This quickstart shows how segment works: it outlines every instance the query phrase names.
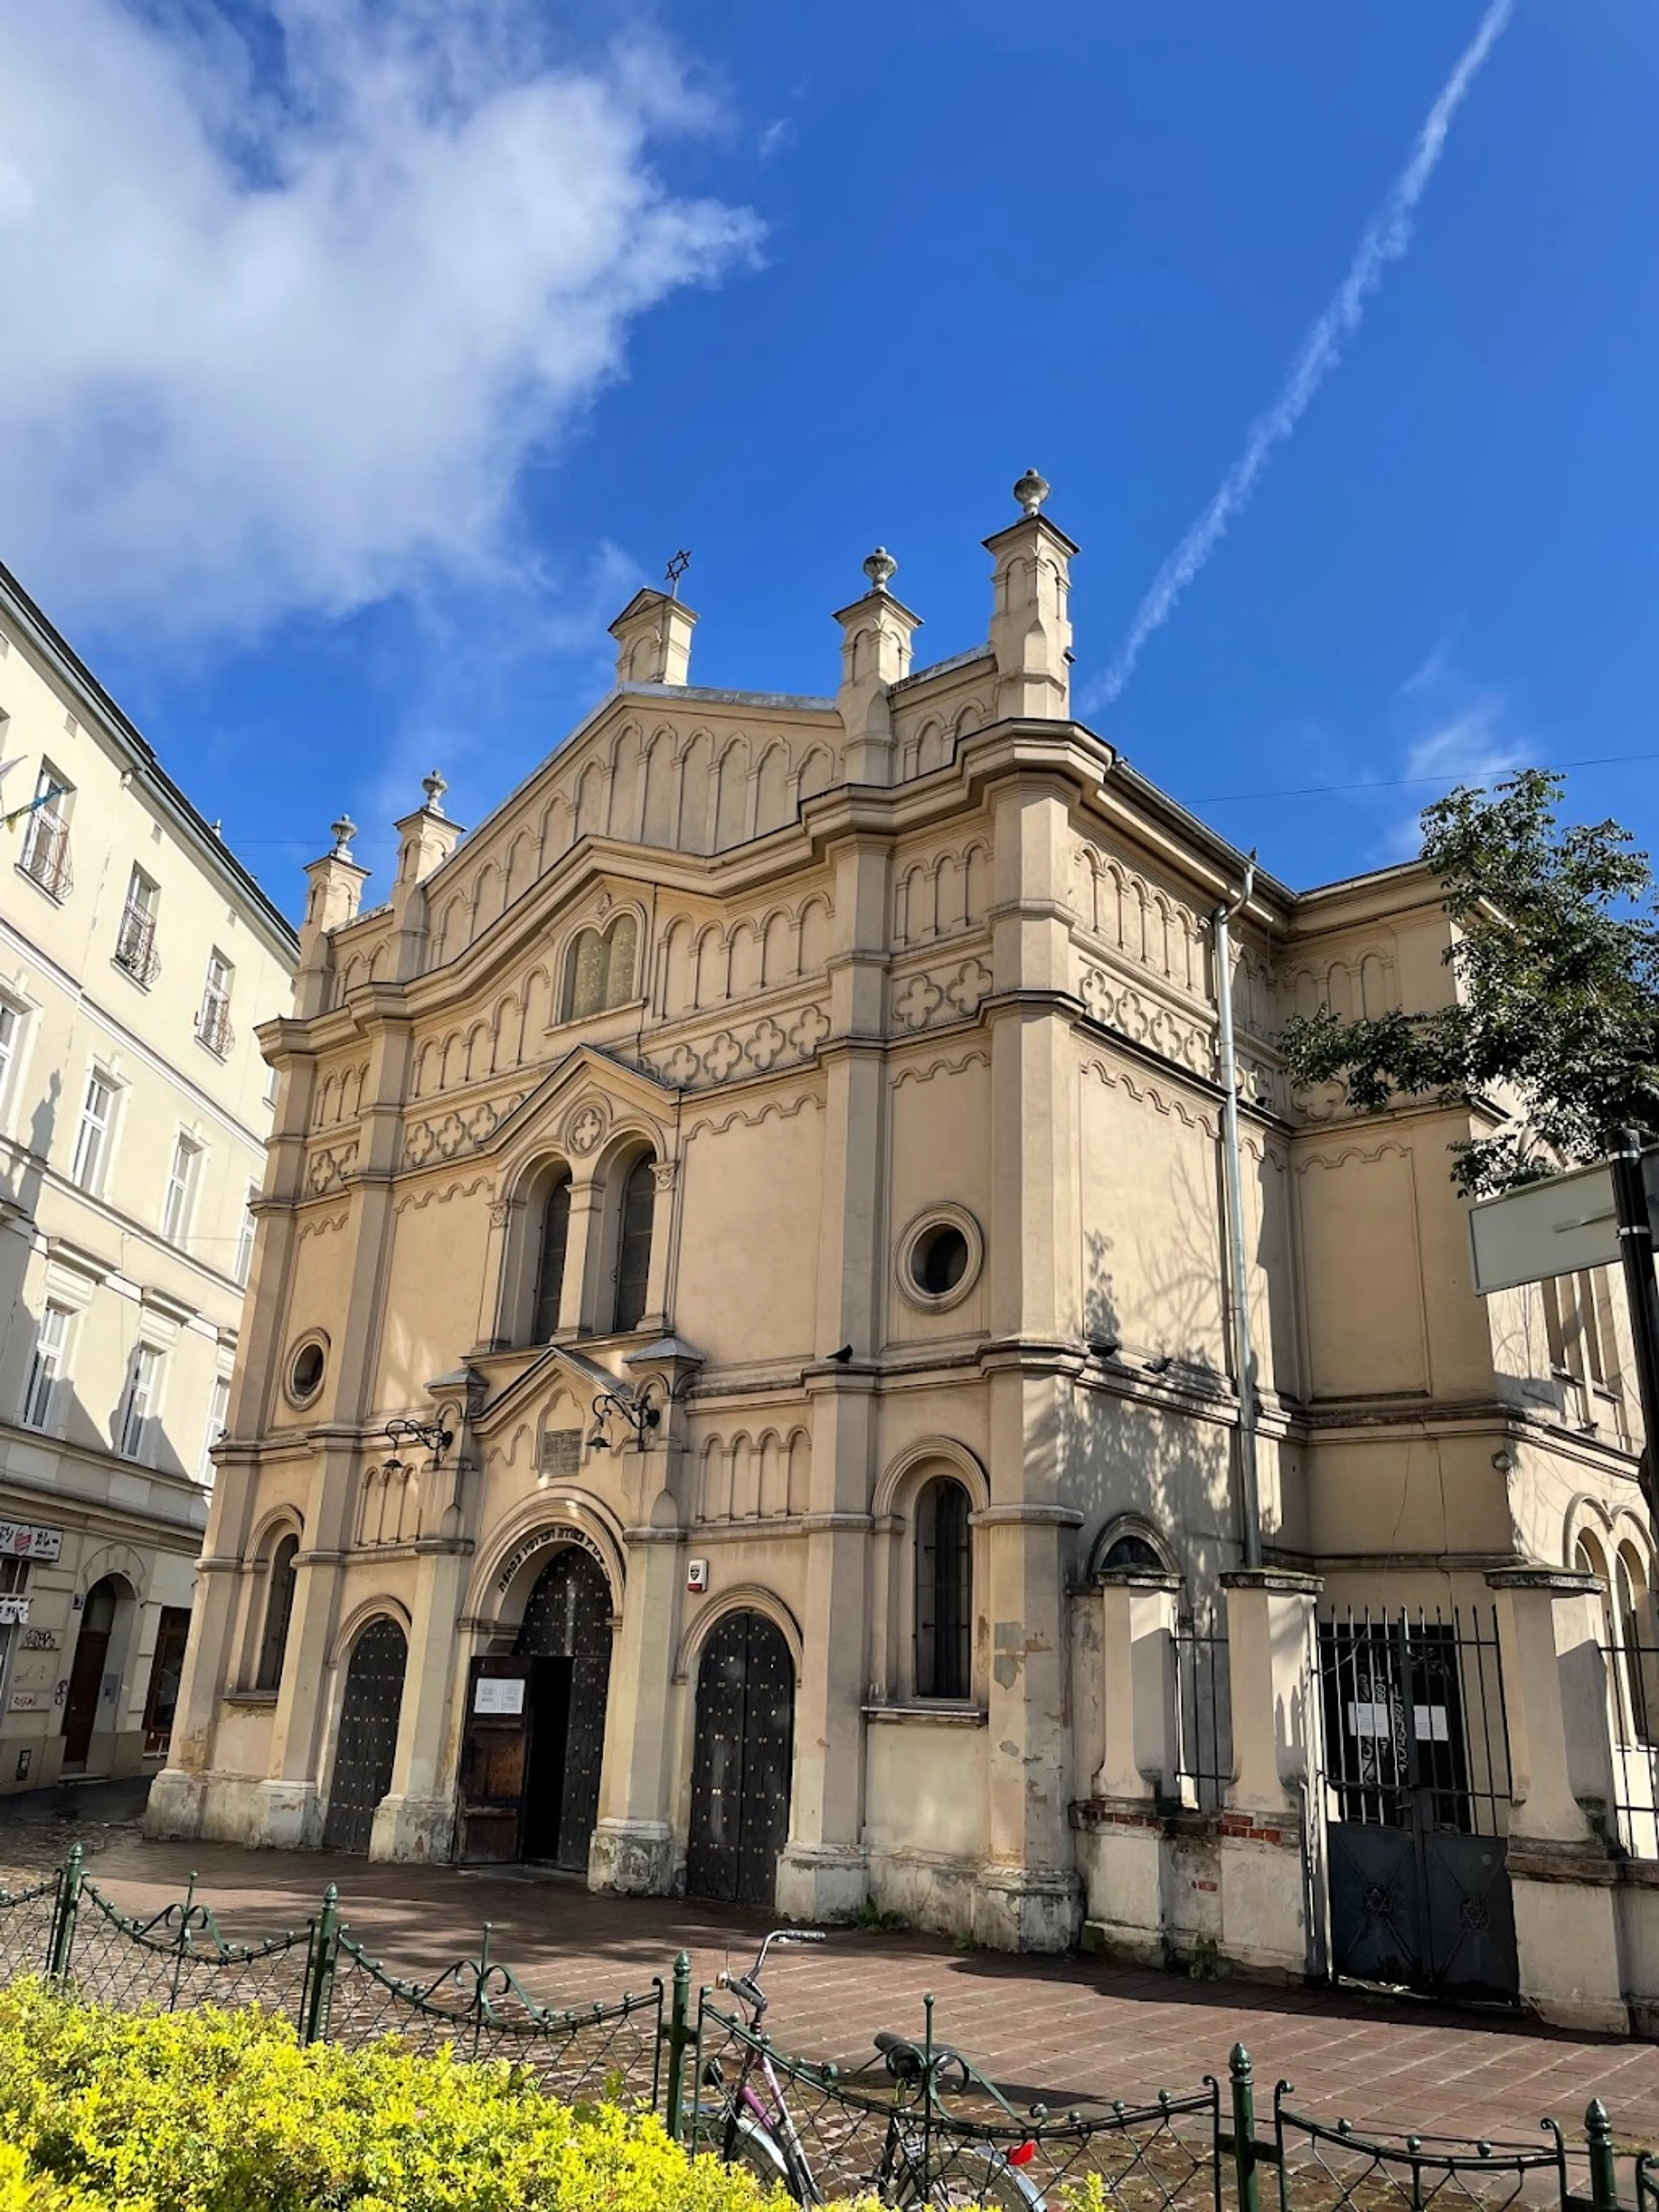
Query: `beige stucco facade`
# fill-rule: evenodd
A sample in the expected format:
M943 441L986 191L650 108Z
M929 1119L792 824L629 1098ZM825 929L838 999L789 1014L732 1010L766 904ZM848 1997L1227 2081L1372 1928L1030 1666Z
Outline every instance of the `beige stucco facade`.
M316 1844L353 1763L385 1759L357 1838L380 1856L447 1856L483 1832L483 1721L540 1697L526 1611L552 1560L579 1550L599 1573L611 1629L595 1800L580 1854L595 1886L645 1892L708 1884L726 1802L712 1713L741 1619L752 1708L765 1655L775 1752L763 1887L787 1913L844 1916L866 1902L1000 1946L1064 1944L1093 1917L1091 1804L1137 1771L1109 1717L1121 1684L1098 1575L1112 1547L1178 1579L1171 1605L1201 1621L1242 1558L1239 1397L1229 1322L1212 912L1237 889L1242 859L1071 717L1070 544L1025 486L1019 516L993 536L990 634L983 648L921 669L884 557L843 611L840 688L822 698L708 691L689 682L692 614L647 592L619 617L617 688L471 836L429 802L406 817L387 902L361 913L362 874L343 847L313 866L294 1012L262 1036L282 1080L251 1297L172 1756L151 1802L158 1831ZM1404 866L1300 896L1262 878L1234 931L1261 1503L1268 1566L1322 1578L1330 1604L1491 1605L1485 1574L1516 1560L1568 1562L1578 1521L1648 1552L1612 1303L1592 1375L1571 1325L1551 1346L1539 1292L1477 1299L1446 1151L1471 1118L1436 1106L1358 1121L1331 1098L1292 1098L1272 1040L1290 1006L1431 1006L1449 990L1446 915L1421 871ZM384 1747L343 1713L354 1651L375 1622L393 1623L409 1658ZM1235 1607L1234 1664L1277 1637L1278 1585ZM440 1456L386 1439L401 1419L453 1432ZM565 1258L550 1295L540 1255L556 1190ZM286 1641L272 1658L273 1565L284 1542ZM606 1380L655 1426L594 1405ZM521 1661L527 1688L496 1694L483 1680ZM960 1570L940 1567L965 1496Z
M0 757L8 762L0 907L0 1286L8 1318L0 1342L0 1793L72 1776L154 1771L163 1758L213 1474L209 1451L225 1419L252 1243L248 1200L263 1177L270 1083L254 1031L289 1001L295 949L290 928L159 766L150 748L14 580L0 569Z

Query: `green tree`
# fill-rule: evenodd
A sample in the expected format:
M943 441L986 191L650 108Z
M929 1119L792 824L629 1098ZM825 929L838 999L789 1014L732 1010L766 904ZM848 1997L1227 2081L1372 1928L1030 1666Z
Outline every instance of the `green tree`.
M1461 787L1424 811L1422 860L1441 881L1457 933L1445 957L1458 979L1457 1003L1431 1012L1342 1021L1328 1010L1290 1020L1280 1039L1297 1084L1340 1080L1355 1108L1370 1112L1411 1096L1484 1104L1504 1126L1455 1146L1454 1181L1470 1194L1488 1194L1602 1156L1615 1127L1659 1132L1659 922L1650 860L1617 822L1563 826L1556 817L1565 787L1555 775L1524 769L1487 791Z

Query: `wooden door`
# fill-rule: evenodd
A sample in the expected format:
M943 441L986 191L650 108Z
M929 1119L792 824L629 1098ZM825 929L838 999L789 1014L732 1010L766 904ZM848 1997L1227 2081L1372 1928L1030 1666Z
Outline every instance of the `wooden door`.
M362 1855L368 1850L374 1811L391 1787L407 1659L407 1643L402 1628L392 1620L382 1615L371 1622L356 1641L349 1663L323 1838L324 1848Z
M787 1841L792 1769L794 1677L788 1647L776 1626L758 1612L739 1612L720 1622L706 1648L699 1668L687 1880L688 1893L721 1900L769 1905L774 1901L777 1856Z
M514 1656L475 1658L470 1670L459 1780L461 1817L458 1856L467 1863L504 1863L519 1858L530 1732L529 1662Z
M110 1629L83 1626L77 1638L63 1722L64 1767L85 1765L97 1714L98 1704L110 1638Z

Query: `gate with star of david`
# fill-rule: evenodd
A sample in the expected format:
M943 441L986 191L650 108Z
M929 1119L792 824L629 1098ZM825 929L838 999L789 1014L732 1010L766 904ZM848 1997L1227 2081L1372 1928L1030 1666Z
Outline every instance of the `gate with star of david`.
M1354 1613L1319 1623L1331 1972L1337 1977L1450 1996L1514 2001L1518 1993L1518 1966L1505 1834L1511 1793L1509 1735L1496 1612L1455 1609L1450 1615Z

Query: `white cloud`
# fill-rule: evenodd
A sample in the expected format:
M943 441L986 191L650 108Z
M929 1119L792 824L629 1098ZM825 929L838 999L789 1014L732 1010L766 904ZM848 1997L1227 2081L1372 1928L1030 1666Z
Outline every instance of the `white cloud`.
M1535 748L1508 726L1511 712L1506 695L1498 687L1476 684L1456 669L1443 643L1399 688L1403 758L1395 780L1411 787L1411 811L1390 824L1378 857L1388 862L1415 857L1421 848L1420 812L1433 799L1459 785L1486 786L1535 757Z
M254 629L295 609L338 614L435 577L482 576L510 556L515 475L623 366L630 322L679 286L712 280L755 252L760 226L747 210L672 195L652 167L665 139L711 122L709 105L656 46L622 45L584 62L551 53L537 0L271 0L257 59L212 0L9 1L0 88L0 287L6 333L0 380L0 553L56 611L101 624L137 619L186 634Z

